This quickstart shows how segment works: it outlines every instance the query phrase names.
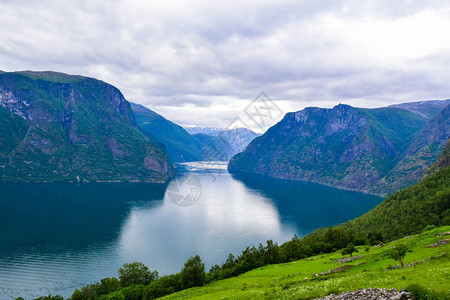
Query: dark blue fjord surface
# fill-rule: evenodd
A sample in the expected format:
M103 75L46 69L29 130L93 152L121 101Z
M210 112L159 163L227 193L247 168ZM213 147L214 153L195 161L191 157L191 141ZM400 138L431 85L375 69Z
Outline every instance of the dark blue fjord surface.
M0 299L13 299L22 295L25 299L50 294L59 294L69 298L74 289L107 277L117 276L117 269L125 262L140 261L163 275L178 272L190 255L200 254L208 270L212 265L223 263L230 252L237 256L245 247L272 239L280 243L287 241L295 234L302 236L317 228L341 223L363 214L381 202L382 198L355 192L341 190L316 184L272 179L258 176L232 176L225 170L226 164L192 164L184 165L184 170L168 185L99 183L95 184L0 184Z

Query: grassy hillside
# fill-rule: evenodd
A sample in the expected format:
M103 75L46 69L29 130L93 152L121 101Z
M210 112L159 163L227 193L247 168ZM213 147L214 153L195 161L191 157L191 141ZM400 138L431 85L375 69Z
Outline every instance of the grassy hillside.
M350 229L356 232L382 232L384 237L389 240L403 236L407 234L419 232L426 226L431 224L437 226L450 224L450 167L447 167L426 178L422 181L415 185L404 189L392 195L376 207L364 215L337 227L342 228Z
M399 290L417 284L439 295L449 297L450 281L450 244L443 245L435 248L426 247L449 236L436 237L437 233L450 232L450 226L444 226L409 238L405 238L380 246L367 247L363 246L357 247L359 252L354 254L363 256L355 261L342 264L332 261L343 258L341 251L282 264L270 265L248 272L240 276L215 282L203 287L188 289L168 296L161 299L308 299L364 288L395 288ZM388 251L398 243L404 243L409 247L405 259L405 265L436 256L444 255L438 258L409 267L392 270L385 270L391 266L396 266L398 262L388 257ZM342 271L326 275L315 276L315 274L338 268L343 265L351 266Z

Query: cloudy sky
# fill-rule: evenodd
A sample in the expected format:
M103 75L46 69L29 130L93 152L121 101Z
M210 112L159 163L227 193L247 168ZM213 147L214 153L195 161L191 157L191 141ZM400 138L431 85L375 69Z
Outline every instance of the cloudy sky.
M450 1L401 0L391 1L331 1L249 0L210 1L194 0L186 1L170 0L152 1L126 0L46 1L0 0L0 69L5 71L26 70L50 70L93 77L109 82L119 88L128 100L145 105L175 122L185 125L227 126L263 90L284 112L300 110L306 106L332 107L340 102L361 107L375 107L418 100L450 98Z

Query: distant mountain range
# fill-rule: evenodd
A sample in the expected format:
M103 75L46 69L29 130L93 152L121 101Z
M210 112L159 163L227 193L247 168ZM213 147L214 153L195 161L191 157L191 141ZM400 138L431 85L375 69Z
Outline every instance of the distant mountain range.
M255 138L261 135L250 130L246 128L224 129L225 128L209 127L184 126L187 132L193 135L198 134L204 134L212 136L218 136L224 138L233 149L233 154L239 153L245 150L249 143Z
M164 144L167 148L172 158L176 162L184 162L210 160L228 161L234 155L244 150L251 140L258 135L252 131L242 128L227 130L218 128L196 127L188 127L184 128L168 120L150 109L138 104L131 104L136 117L136 122L141 131L148 136L154 138Z
M126 181L165 182L175 175L172 161L179 162L206 160L229 160L232 156L245 148L254 135L250 131L243 129L210 135L201 133L191 135L182 127L168 120L147 108L139 105L131 105L117 88L96 79L53 72L0 72L0 182L24 181Z
M144 106L129 103L116 87L95 79L52 72L0 72L0 182L23 181L95 181L165 182L174 176L173 162L183 162L203 160L230 160L229 172L244 172L261 174L273 177L308 181L380 195L386 195L419 181L429 167L438 157L450 134L450 100L413 102L372 109L356 108L341 104L331 109L311 107L300 111L286 114L283 119L261 136L245 128L227 129L200 127L181 127Z
M373 109L356 108L341 104L331 109L310 107L300 111L286 114L280 122L272 127L263 135L252 141L245 151L234 156L229 163L229 172L244 172L261 174L273 177L308 181L380 195L386 195L404 187L418 182L430 164L436 160L450 135L450 99L441 101L425 101L395 105L389 107Z
M406 110L413 113L417 115L428 119L433 116L447 105L450 104L450 100L430 100L426 101L421 101L398 104L388 106L391 107L398 108Z
M95 79L52 72L27 72L1 72L0 77L0 181L104 181L153 182L162 183L173 177L174 173L172 162L168 158L164 145L140 132L135 124L135 117L130 105L119 90L111 85Z

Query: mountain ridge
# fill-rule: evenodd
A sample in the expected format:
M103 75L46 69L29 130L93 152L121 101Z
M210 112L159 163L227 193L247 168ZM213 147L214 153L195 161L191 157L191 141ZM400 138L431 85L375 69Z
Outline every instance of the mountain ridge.
M443 109L450 103L450 99L443 100L429 100L410 102L395 104L387 107L394 107L402 109L407 110L417 115L428 118L431 117Z
M156 141L143 135L136 127L134 114L129 103L117 88L102 81L92 78L55 72L7 72L0 74L0 103L2 118L2 129L5 133L0 150L0 181L130 181L163 183L174 176L173 165L167 157L165 147Z
M176 162L209 161L219 160L217 161L227 161L235 154L243 150L248 144L255 134L249 130L245 129L230 130L214 129L214 132L201 130L191 132L185 128L169 120L150 109L140 104L131 103L131 106L136 116L137 124L141 131L145 134L154 138L166 146L172 158Z
M212 136L218 136L226 140L226 141L232 148L233 155L239 153L245 150L245 149L252 140L261 134L256 133L251 130L244 127L236 128L228 128L208 127L184 126L187 132L193 135L200 133Z
M280 178L310 181L341 188L360 191L378 195L386 195L419 179L423 173L417 172L410 181L404 173L398 185L379 184L383 178L407 155L407 151L413 142L419 140L416 136L434 118L444 120L449 119L450 111L444 110L429 119L402 108L388 107L372 109L356 108L342 103L330 109L309 107L297 112L287 113L281 121L269 129L266 133L252 141L245 151L232 157L228 167L230 172L238 172L255 173ZM426 159L422 172L437 158L443 146L443 137L440 137L438 146L433 148L432 154ZM449 123L441 122L446 130L450 127Z

